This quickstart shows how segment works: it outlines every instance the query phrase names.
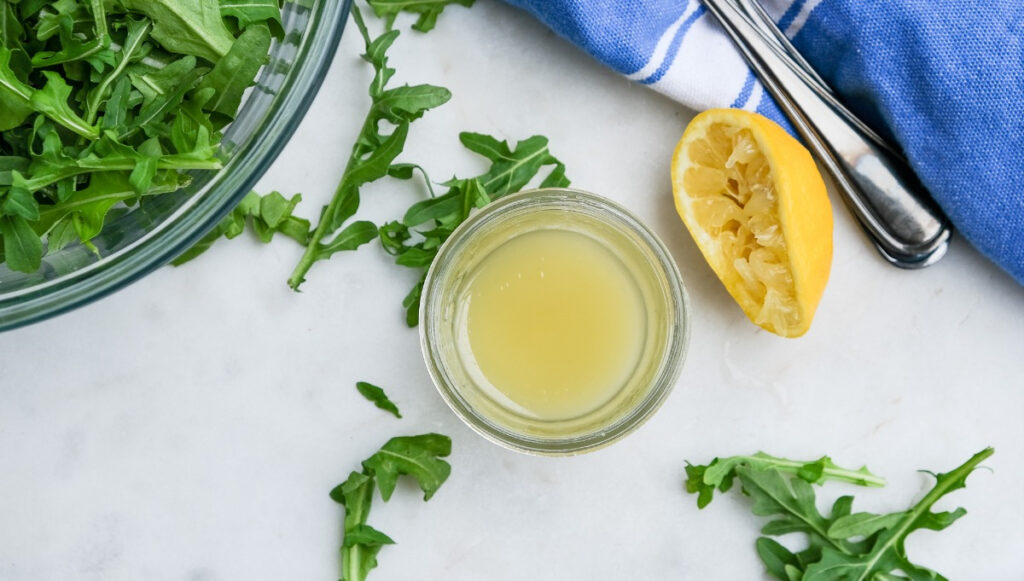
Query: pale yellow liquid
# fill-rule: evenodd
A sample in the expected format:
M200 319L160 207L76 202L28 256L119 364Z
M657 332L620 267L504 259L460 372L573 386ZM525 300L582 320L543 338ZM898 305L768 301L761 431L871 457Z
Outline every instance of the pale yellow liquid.
M543 419L575 418L599 407L618 392L636 368L643 349L646 321L642 295L629 270L611 250L589 236L568 230L550 229L521 234L500 246L484 258L468 286L468 337L473 359L488 383L527 413Z

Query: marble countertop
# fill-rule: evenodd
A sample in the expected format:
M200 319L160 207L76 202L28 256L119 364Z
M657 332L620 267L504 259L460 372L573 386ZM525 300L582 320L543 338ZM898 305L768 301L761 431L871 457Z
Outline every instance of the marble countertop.
M373 246L316 265L300 295L284 284L301 251L287 239L264 246L248 236L220 244L188 266L163 269L95 304L0 337L0 581L165 579L199 581L337 579L342 509L328 498L328 491L390 436L436 430L453 437L452 477L428 504L406 483L387 505L376 504L370 523L398 541L382 551L372 579L558 580L766 578L752 546L761 522L740 495L726 495L701 512L681 488L684 462L757 451L808 459L827 453L842 465L866 465L890 480L886 489L859 490L831 484L818 491L825 500L856 491L860 510L899 510L921 496L931 480L916 469L948 470L989 444L996 455L941 507L965 506L970 513L943 533L916 532L907 545L913 559L954 579L1019 579L1024 573L1019 551L1024 540L1024 290L960 239L941 263L924 271L902 272L883 263L835 196L835 255L830 282L810 334L799 340L782 340L751 325L714 277L674 212L668 175L670 154L693 112L612 74L523 14L491 1L468 10L452 7L429 36L403 31L391 55L400 82L433 82L451 88L453 101L414 124L407 152L437 179L480 172L482 163L457 142L458 131L473 130L513 139L544 133L576 186L614 198L645 218L669 246L686 280L693 307L691 347L678 386L659 413L639 431L608 449L574 458L534 458L497 448L463 426L438 397L421 362L417 333L404 327L400 301L415 279ZM306 216L312 216L333 190L365 109L368 74L356 35L347 33L334 66L295 138L260 183L260 191L303 192ZM370 220L391 219L421 195L415 185L390 181L365 188L361 213ZM359 379L385 386L406 416L398 421L365 402L352 386Z

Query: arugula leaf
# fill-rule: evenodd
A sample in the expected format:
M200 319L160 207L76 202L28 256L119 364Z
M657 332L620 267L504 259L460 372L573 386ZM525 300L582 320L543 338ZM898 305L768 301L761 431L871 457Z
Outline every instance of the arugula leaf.
M179 266L197 257L209 249L216 240L222 237L232 239L242 234L247 223L262 242L269 243L273 238L274 234L279 233L303 245L308 241L310 225L309 221L293 215L294 208L301 200L301 195L297 194L288 199L276 191L261 197L257 192L249 192L238 205L210 232L183 254L172 261L172 265Z
M127 32L117 56L116 66L88 93L86 119L89 124L94 123L102 102L106 99L111 88L120 78L128 65L146 56L150 47L145 42L153 28L150 20L137 20L129 18L127 22Z
M100 71L105 65L113 62L114 55L109 49L111 39L107 32L104 9L102 3L97 2L98 7L95 19L96 25L96 35L93 39L82 40L73 32L74 20L70 15L64 14L57 18L60 50L41 50L32 55L31 64L36 69L55 66L82 60L87 61ZM58 15L62 12L58 2Z
M197 90L209 88L214 90L214 94L206 106L208 110L217 112L228 119L233 119L240 107L244 92L252 83L259 70L266 62L271 43L271 33L266 25L253 25L248 27L234 43L231 49L214 67L198 86Z
M862 516L855 521L851 515L834 523L834 534L848 534L861 535L867 533L873 541L869 550L859 554L850 555L824 548L821 561L810 565L805 572L804 581L866 580L889 574L898 569L911 579L946 579L937 573L910 562L906 554L905 541L908 535L918 529L943 530L967 513L962 507L950 512L934 513L930 508L941 498L952 491L966 487L966 478L986 459L994 453L993 448L986 448L973 456L968 461L949 472L935 475L935 485L925 496L907 511L897 514L898 518L866 518Z
M828 479L845 481L864 486L879 486L883 481L863 468L853 471L838 468L826 457L810 464L777 458L761 453L715 460L707 466L687 465L687 491L699 495L698 505L702 508L710 501L715 488L725 492L737 477L741 481L743 492L753 500L753 513L773 518L760 531L771 536L801 533L807 537L807 548L795 554L767 536L757 539L756 549L769 574L783 581L874 581L903 579L936 581L946 579L938 573L909 561L904 543L909 534L918 529L942 530L967 513L961 508L948 512L932 512L931 507L943 496L966 485L966 479L994 450L986 448L952 471L937 475L934 487L910 509L890 514L852 513L852 496L843 496L836 500L828 517L822 515L817 508L812 483L820 484Z
M355 542L361 537L365 539L366 522L372 503L374 488L374 482L371 476L358 472L352 472L347 480L331 491L330 497L345 507L344 530L344 538L341 550L342 558L342 581L363 580L377 564L376 557L383 545L393 543L390 538L385 537L389 543L378 537L367 543Z
M470 7L474 4L474 0L366 0L378 17L385 18L389 30L393 25L394 21L399 13L406 12L418 14L419 18L411 28L425 33L433 29L439 16L447 5L455 4Z
M219 0L221 15L234 18L238 21L240 27L245 29L254 24L263 23L276 23L278 29L282 26L281 11L277 0Z
M397 418L402 418L401 414L398 408L389 398L382 388L369 383L360 381L356 383L357 390L369 401L373 403L376 407L392 414Z
M346 481L334 488L330 494L331 498L345 507L344 528L344 537L341 549L342 559L342 581L364 581L369 573L377 564L376 557L383 545L395 543L390 537L366 524L372 504L374 487L378 487L385 502L389 499L394 490L397 479L400 475L409 475L416 479L425 494L424 500L428 500L444 482L450 473L450 465L440 458L448 456L451 450L450 438L438 434L428 433L423 435L392 438L376 453L362 463L363 472L352 472Z
M21 125L34 110L30 103L31 89L22 82L11 68L10 63L14 53L5 46L0 46L0 131L4 131Z
M429 500L449 476L451 468L449 464L440 458L451 455L451 440L447 436L431 433L417 436L392 438L375 454L363 462L364 470L374 475L383 499L387 501L393 493L398 477L403 474L415 477L424 495L424 500Z
M26 219L20 216L0 216L0 236L3 242L4 257L10 269L31 272L39 268L42 255L42 242L39 236L34 232Z
M0 46L0 103L8 110L0 115L0 129L13 127L19 125L34 111L41 113L70 130L86 138L95 139L99 136L99 131L76 114L66 102L72 90L59 75L51 71L42 71L47 83L41 90L37 90L21 81L9 66L12 54L9 49Z
M77 192L73 199L64 204L50 205L41 208L34 226L39 236L50 231L60 222L72 223L80 241L87 242L98 235L110 210L114 205L135 200L141 196L131 183L130 178L119 172L101 172L92 177L87 187ZM150 196L175 191L188 181L189 177L172 172L164 172L154 178L143 195Z
M452 95L446 89L429 85L404 86L389 89L386 84L396 71L388 66L387 51L399 35L398 31L389 31L372 40L358 8L353 6L352 15L364 40L365 48L364 59L374 67L375 74L369 90L372 103L334 196L321 213L321 218L312 235L306 250L287 282L293 290L298 290L305 279L306 274L315 262L329 258L336 252L356 248L358 244L351 243L352 236L362 234L354 240L366 242L365 223L354 232L347 229L338 235L341 241L328 240L359 207L359 187L387 175L391 164L404 147L411 123L427 111L448 101ZM390 134L381 133L382 121L388 122L395 127Z
M154 23L153 36L165 49L179 54L196 56L204 59L211 63L215 63L229 52L234 40L223 21L218 0L120 0L126 9L146 15Z
M724 458L715 458L709 465L701 466L687 463L686 470L687 478L685 485L687 492L698 494L698 508L704 508L711 501L716 488L725 493L730 489L736 476L736 467L747 466L761 468L774 468L797 476L807 482L819 485L829 479L843 481L863 486L885 486L885 480L869 472L865 466L855 471L837 466L827 455L815 461L803 462L774 457L761 452L748 456L736 456Z

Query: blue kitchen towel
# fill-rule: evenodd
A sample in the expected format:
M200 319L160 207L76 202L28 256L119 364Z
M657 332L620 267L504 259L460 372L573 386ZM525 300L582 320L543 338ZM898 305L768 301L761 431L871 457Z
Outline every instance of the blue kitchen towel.
M967 3L957 0L761 0L765 7L802 53L855 113L900 145L920 178L965 238L1024 285L1024 0L987 0ZM694 109L729 106L755 110L778 121L784 121L778 109L699 0L505 0L530 11L562 35L629 79L645 84Z

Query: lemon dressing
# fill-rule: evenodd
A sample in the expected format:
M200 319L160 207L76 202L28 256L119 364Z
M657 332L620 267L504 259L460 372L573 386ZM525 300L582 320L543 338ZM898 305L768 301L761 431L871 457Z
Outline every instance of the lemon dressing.
M628 434L654 413L674 386L687 342L686 296L672 258L649 230L625 209L599 196L569 189L541 189L507 196L488 205L462 223L440 249L423 283L420 319L424 358L435 385L446 402L471 428L492 441L519 451L555 455L574 454L600 448Z
M472 357L486 383L525 413L542 419L562 419L580 416L607 402L625 384L640 360L647 320L642 295L629 270L609 247L585 234L563 229L547 229L525 233L508 240L482 260L467 287L466 333Z

